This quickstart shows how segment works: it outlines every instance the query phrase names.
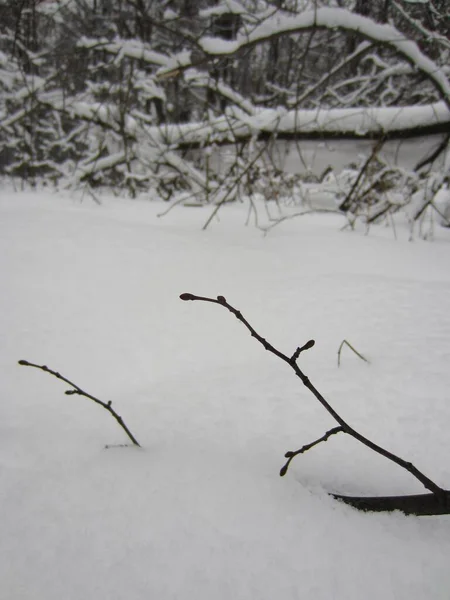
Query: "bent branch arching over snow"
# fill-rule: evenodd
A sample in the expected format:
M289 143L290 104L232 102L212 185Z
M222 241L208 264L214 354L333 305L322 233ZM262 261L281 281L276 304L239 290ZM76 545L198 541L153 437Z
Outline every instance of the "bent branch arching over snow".
M350 32L354 32L374 42L391 47L426 76L435 86L450 109L450 82L441 68L432 60L423 54L415 42L406 38L404 34L391 25L379 24L370 19L341 8L321 8L294 16L281 13L277 13L263 22L249 33L241 33L235 41L228 41L220 40L219 45L217 38L207 37L200 39L199 43L206 54L210 57L233 55L239 51L286 34L291 34L320 29L339 29Z

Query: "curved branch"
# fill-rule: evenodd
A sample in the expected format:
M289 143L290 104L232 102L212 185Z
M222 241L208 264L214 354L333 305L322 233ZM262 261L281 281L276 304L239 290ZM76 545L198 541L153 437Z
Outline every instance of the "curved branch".
M35 364L25 360L21 360L17 363L22 366L26 366L33 367L48 373L70 385L74 389L65 391L65 395L79 395L87 398L100 405L112 415L123 429L134 445L140 447L140 445L128 428L121 417L111 406L111 401L106 403L84 391L74 383L59 373L51 369L44 365Z
M286 464L282 468L280 471L280 476L284 476L286 474L291 461L298 455L304 453L320 443L325 442L333 435L344 431L341 426L338 426L328 431L320 438L310 443L305 445L297 451L290 451L285 454L285 457L289 459Z
M424 516L431 515L449 514L450 498L450 492L445 491L446 497L446 503L440 502L435 494L426 494L395 496L360 497L350 496L345 496L337 494L331 494L334 498L363 511L379 512L399 510L408 515Z
M241 312L228 303L224 296L219 296L215 299L207 297L198 296L188 293L183 293L179 298L185 301L203 301L221 305L234 315L247 329L254 338L268 351L276 356L289 365L305 386L316 398L339 425L325 434L322 438L306 446L296 453L301 453L320 442L327 440L330 435L340 432L346 433L370 449L398 465L407 471L423 484L436 498L436 502L449 509L449 493L438 485L415 467L412 463L408 462L373 442L355 430L338 414L307 377L297 364L298 352L296 352L290 357L278 350L260 335L256 331L244 317ZM310 340L303 348L307 349L313 346ZM290 458L291 452L286 456ZM282 475L287 471L281 471Z
M236 41L224 42L222 39L220 45L216 44L215 38L204 37L199 40L199 44L205 53L207 60L214 57L232 55L242 50L287 34L291 34L320 29L341 30L358 34L367 39L378 44L389 47L412 64L430 80L450 109L450 83L442 69L422 52L414 41L406 38L404 34L391 25L377 23L370 19L341 8L319 8L293 16L281 13L276 14L259 25L249 34L241 34Z

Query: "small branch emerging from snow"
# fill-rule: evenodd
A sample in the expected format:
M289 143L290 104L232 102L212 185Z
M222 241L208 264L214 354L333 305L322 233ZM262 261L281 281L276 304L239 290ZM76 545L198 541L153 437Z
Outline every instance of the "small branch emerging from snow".
M338 414L311 382L296 363L301 351L313 346L312 340L299 349L290 357L282 353L261 336L255 330L245 318L241 312L228 303L224 296L213 298L199 296L189 293L183 293L179 298L185 301L202 301L221 305L233 314L247 329L250 333L265 349L285 362L291 367L307 389L311 392L338 424L339 426L329 431L321 438L311 444L305 446L293 455L302 453L321 442L326 440L332 435L339 432L346 433L367 447L403 468L419 481L436 497L436 503L445 508L450 510L449 501L449 492L439 486L416 468L412 463L408 462L368 439L353 428ZM288 453L289 463L293 457ZM284 475L283 468L280 474Z
M357 356L370 365L370 361L367 359L361 354L345 339L341 342L341 343L338 350L338 367L340 366L340 362L342 347L343 349L344 344L348 346Z
M290 463L294 457L307 451L322 442L325 442L333 435L344 431L342 427L338 426L328 431L320 438L316 440L311 443L305 445L297 451L290 451L285 454L285 457L289 459L280 471L280 476L284 476L287 472Z
M100 405L112 415L123 429L134 445L140 447L140 445L128 428L121 417L111 406L111 400L106 403L84 391L77 385L60 374L44 365L39 365L23 360L18 361L18 365L33 367L48 373L70 385L74 389L66 390L65 395L79 395L87 398Z

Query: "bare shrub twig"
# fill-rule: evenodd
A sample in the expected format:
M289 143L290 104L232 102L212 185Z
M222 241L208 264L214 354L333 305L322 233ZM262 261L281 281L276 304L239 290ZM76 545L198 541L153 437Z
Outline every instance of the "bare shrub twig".
M340 211L345 211L349 210L353 202L354 202L356 193L361 182L362 182L367 170L372 162L377 156L381 150L385 142L385 137L381 137L374 146L370 155L365 162L359 172L357 177L354 182L351 188L347 194L345 198L341 203L339 207Z
M405 460L376 444L358 432L345 421L327 401L298 366L297 361L301 352L312 347L314 343L312 339L302 347L297 349L290 357L277 349L259 334L255 330L238 309L229 304L223 295L214 298L199 296L189 293L182 293L179 298L185 301L201 301L221 305L233 314L247 329L254 338L269 352L273 354L289 365L303 384L316 398L339 425L325 433L322 437L311 443L304 446L296 452L288 452L285 456L289 459L279 474L284 476L292 459L298 454L303 453L322 442L327 441L330 436L341 432L350 436L372 450L403 468L419 481L431 492L431 501L428 495L421 495L415 505L419 512L410 511L414 514L442 514L442 511L450 513L450 492L442 488L415 467L412 463ZM420 512L423 498L428 507L431 505L435 507L435 512L429 513ZM352 497L334 496L346 502L352 503ZM406 512L410 509L412 505L407 504ZM366 502L364 510L370 509ZM355 501L354 506L359 507Z
M71 386L74 389L66 390L65 395L77 395L85 397L100 405L112 415L123 429L134 445L140 447L140 445L126 425L122 418L111 406L112 402L111 401L105 402L97 398L86 392L74 383L59 373L51 369L44 365L40 365L29 362L25 360L20 360L17 364L36 368L50 374Z
M310 443L305 445L297 451L288 451L284 456L289 459L286 464L285 464L280 471L280 476L284 476L286 474L291 461L296 456L305 452L322 442L326 442L331 436L338 433L343 432L343 428L340 426L336 426L338 427L333 428L328 431L320 438Z

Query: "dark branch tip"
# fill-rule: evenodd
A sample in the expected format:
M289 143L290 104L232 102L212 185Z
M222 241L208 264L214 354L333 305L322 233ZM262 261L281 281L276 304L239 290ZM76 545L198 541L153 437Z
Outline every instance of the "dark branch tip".
M286 475L288 469L288 465L287 464L283 466L280 471L280 477L282 477Z
M185 301L194 300L195 300L195 296L192 294L188 293L184 293L179 296L181 300Z
M312 340L312 339L307 342L302 347L298 347L290 359L291 363L295 363L299 357L302 352L311 348L315 345L315 340Z
M24 366L28 366L31 364L28 361L24 360L20 360L19 359L18 364Z

